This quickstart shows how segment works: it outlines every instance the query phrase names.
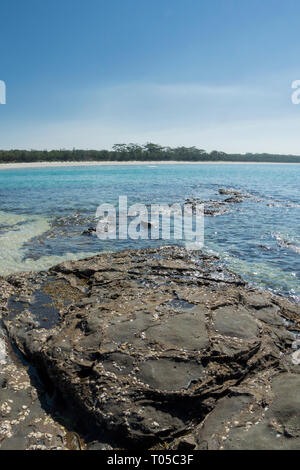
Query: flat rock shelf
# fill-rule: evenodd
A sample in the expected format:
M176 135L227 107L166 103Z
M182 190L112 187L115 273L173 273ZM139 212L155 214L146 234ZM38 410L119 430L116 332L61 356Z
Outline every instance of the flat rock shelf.
M0 339L1 384L0 393L0 448L131 449L137 444L144 449L300 449L300 357L299 353L300 307L284 298L249 286L239 277L221 267L217 258L177 247L164 246L159 248L99 255L85 260L66 262L44 272L19 274L0 279L0 310L2 319L3 335ZM12 360L13 354L19 356L18 362Z

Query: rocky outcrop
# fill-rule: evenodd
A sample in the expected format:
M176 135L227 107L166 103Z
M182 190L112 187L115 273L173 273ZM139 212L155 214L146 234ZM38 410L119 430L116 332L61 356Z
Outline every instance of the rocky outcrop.
M64 263L46 272L14 275L7 278L6 296L2 295L2 313L9 338L32 364L36 366L74 409L80 422L93 430L93 448L105 438L113 447L132 447L138 442L144 448L164 446L183 449L222 448L299 448L300 428L299 405L296 391L300 380L297 358L297 332L300 328L299 318L300 308L284 299L249 287L238 277L220 267L216 258L174 247L162 248L100 255L86 260Z
M227 195L232 196L232 197L241 199L245 198L249 198L252 196L248 194L236 189L230 188L219 188L218 192L219 192L220 195Z
M231 204L242 203L246 199L251 198L251 195L244 193L241 191L230 188L228 189L221 188L217 191L220 195L224 195L231 196L222 200L218 199L214 199L204 200L197 198L188 198L185 202L185 204L194 208L198 204L204 204L204 215L214 217L226 214L231 212Z

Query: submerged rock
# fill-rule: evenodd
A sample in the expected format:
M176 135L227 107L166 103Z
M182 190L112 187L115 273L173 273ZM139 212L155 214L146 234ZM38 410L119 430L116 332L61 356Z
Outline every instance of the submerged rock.
M249 198L252 196L250 195L239 190L238 190L231 188L227 189L225 188L221 188L217 191L222 195L227 195L232 196L238 198Z
M225 199L224 202L229 203L242 203L243 201L244 200L240 197L232 197Z
M168 442L169 448L246 448L257 445L263 448L276 447L278 433L289 436L289 447L298 445L300 420L297 412L293 418L284 410L287 405L283 389L286 377L292 377L290 387L298 385L299 369L292 357L295 338L291 332L299 329L300 307L284 299L249 287L237 276L220 268L216 259L197 252L189 252L182 248L165 246L161 248L100 255L86 260L62 263L46 272L14 275L6 279L8 296L2 296L3 314L8 335L22 353L45 374L50 381L76 410L76 415L94 431L92 448L96 448L104 433L107 441L115 448L121 445L131 449L138 441L143 448ZM237 440L240 427L251 430L252 440ZM291 389L288 396L292 408L297 406L297 400ZM264 442L259 437L265 427L271 428ZM265 407L272 409L271 420L265 421ZM51 314L51 322L42 319ZM13 302L21 302L16 309Z
M202 200L195 198L193 199L187 199L185 203L185 204L193 207L194 208L198 204L203 204L204 206L204 215L213 217L222 215L226 214L230 212L230 208L228 206L225 201L216 200L212 199L208 200Z
M83 231L81 235L90 236L96 236L97 234L96 229L93 227L88 227L87 229Z

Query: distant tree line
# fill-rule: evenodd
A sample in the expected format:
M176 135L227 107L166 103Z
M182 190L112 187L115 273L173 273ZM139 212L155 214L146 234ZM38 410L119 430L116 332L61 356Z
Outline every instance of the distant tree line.
M0 150L0 163L37 162L58 162L81 161L116 161L120 162L133 161L183 161L194 162L209 161L216 162L220 161L239 162L267 162L300 163L300 156L291 155L269 154L265 153L259 154L248 153L244 154L228 154L224 152L214 150L210 152L194 147L165 147L152 143L141 145L131 143L129 144L115 144L111 150L67 150L63 149L59 150L44 151L32 150Z

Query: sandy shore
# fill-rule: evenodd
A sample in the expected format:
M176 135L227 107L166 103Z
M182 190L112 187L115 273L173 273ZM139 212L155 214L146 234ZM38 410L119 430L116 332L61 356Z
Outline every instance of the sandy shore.
M287 162L286 163L274 162L240 162L218 161L193 162L179 161L143 161L139 162L133 161L122 162L102 161L103 162L95 161L91 161L87 162L82 161L78 162L46 162L12 163L6 163L0 164L0 170L21 169L37 168L58 167L70 167L93 166L117 166L124 165L146 165L150 166L155 165L191 165L224 164L226 165L231 164L249 164L253 165L268 164L274 165L283 164L296 164Z

